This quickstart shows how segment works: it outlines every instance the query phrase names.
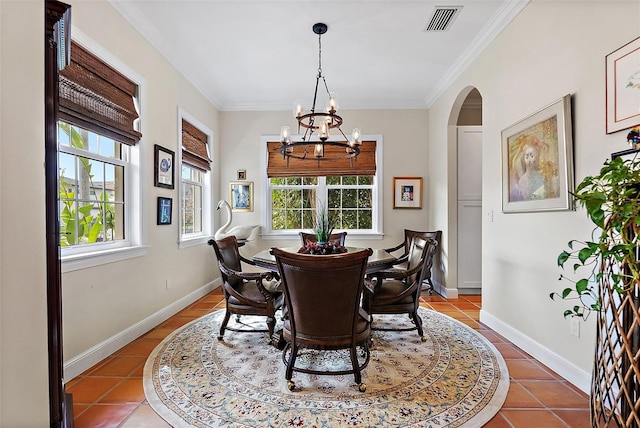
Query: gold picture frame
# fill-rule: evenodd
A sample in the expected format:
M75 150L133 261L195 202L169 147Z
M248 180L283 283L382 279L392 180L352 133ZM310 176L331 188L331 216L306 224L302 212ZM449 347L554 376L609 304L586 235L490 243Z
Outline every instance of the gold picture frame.
M502 144L502 212L506 213L573 210L574 206L572 197L574 173L573 166L573 149L571 111L571 95L569 94L503 130L501 134Z
M254 211L254 203L253 182L245 181L236 181L234 182L230 182L229 187L229 200L232 211L241 212L249 212Z
M393 208L395 209L399 208L420 209L422 208L422 184L423 180L422 177L393 177Z

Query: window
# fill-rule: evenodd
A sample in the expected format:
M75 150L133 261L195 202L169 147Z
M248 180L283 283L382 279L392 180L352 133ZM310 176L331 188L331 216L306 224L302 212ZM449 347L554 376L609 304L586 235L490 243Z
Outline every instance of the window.
M302 230L313 229L317 207L326 207L331 221L335 224L335 230L348 231L352 235L375 237L381 237L382 212L379 197L382 162L375 160L381 158L382 138L374 136L363 151L367 157L355 161L353 167L340 167L340 172L355 173L360 171L359 166L366 165L362 175L306 175L286 176L290 170L292 174L298 174L304 169L303 165L295 165L291 168L281 162L282 157L278 151L280 143L273 143L264 138L263 144L267 144L267 172L265 197L266 205L272 208L266 211L263 235L270 238L285 237L289 238ZM335 165L324 170L337 169ZM316 172L323 172L321 166ZM315 169L318 163L312 162Z
M60 121L58 127L60 230L60 244L62 248L91 244L122 241L126 238L125 219L125 211L127 207L125 200L125 170L129 170L129 146L82 128Z
M70 271L143 255L140 201L139 152L138 143L141 138L138 109L138 85L118 70L126 70L127 74L135 76L133 71L99 47L93 46L105 57L111 58L110 63L117 64L116 69L76 42L71 41L71 61L59 74L58 147L60 241L63 273Z
M178 118L181 138L180 143L181 147L180 210L180 246L198 245L211 235L211 216L212 218L210 193L211 185L211 160L209 154L209 143L212 138L212 132L205 127L198 121L180 109Z
M205 173L183 162L182 169L182 206L181 233L183 237L188 237L189 235L198 234L203 231L203 214L203 195L204 179Z

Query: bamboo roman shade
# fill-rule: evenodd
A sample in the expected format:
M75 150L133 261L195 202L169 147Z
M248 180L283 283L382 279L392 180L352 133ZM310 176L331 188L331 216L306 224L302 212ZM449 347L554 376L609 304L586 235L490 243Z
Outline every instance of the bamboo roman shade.
M268 177L289 177L312 176L343 176L366 175L375 175L376 171L376 141L363 141L360 147L360 154L350 163L349 159L345 157L335 160L316 161L313 157L313 146L309 146L309 159L302 160L291 157L287 159L279 152L282 142L267 142L268 158L267 173ZM334 151L339 151L344 152L345 148L334 146L324 146L325 154L330 154ZM302 149L297 146L296 150Z
M188 122L183 119L182 122L182 161L198 169L209 171L211 170L210 164L211 160L209 156L207 135Z
M137 90L137 85L133 82L76 43L72 41L71 46L71 63L60 72L59 79L59 116L62 120L130 145L135 145L143 135L134 128L134 121L139 117L134 100Z

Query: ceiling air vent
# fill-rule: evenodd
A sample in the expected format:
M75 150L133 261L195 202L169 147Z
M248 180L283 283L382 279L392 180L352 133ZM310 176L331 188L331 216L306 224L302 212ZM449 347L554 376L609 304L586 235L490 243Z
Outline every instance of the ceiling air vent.
M424 30L425 32L442 31L447 31L454 19L462 8L462 6L436 6L433 13L431 18L428 24Z

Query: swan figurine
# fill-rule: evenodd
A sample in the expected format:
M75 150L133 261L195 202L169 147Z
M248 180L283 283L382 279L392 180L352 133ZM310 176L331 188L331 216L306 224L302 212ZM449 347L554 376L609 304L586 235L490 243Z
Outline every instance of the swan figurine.
M245 240L249 241L255 239L260 227L259 225L246 225L236 226L230 229L228 229L232 221L232 211L228 202L224 200L220 200L217 206L217 210L224 208L227 214L227 221L215 232L214 237L217 240L233 235L236 236L236 240Z

